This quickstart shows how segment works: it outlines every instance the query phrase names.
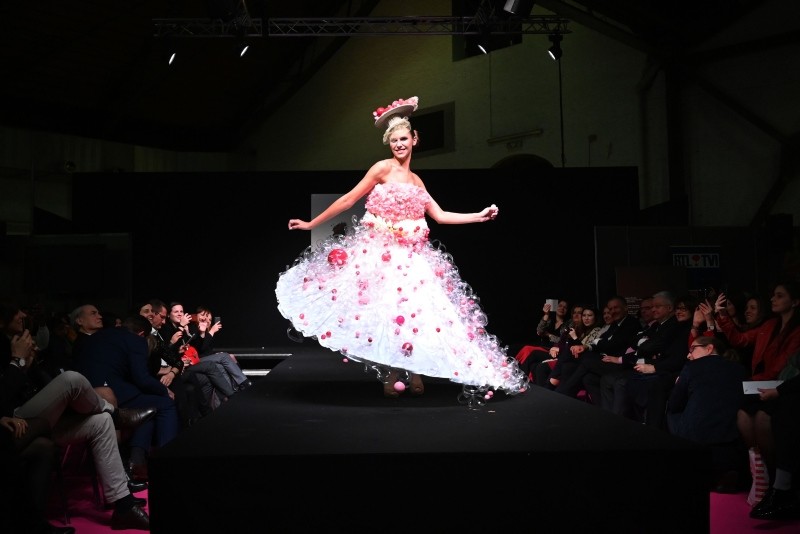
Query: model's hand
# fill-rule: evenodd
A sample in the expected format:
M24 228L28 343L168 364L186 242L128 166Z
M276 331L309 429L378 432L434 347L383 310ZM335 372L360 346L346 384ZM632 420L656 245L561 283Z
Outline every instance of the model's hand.
M290 219L288 225L288 230L297 230L295 229L304 230L310 230L311 228L309 222L298 219Z
M486 208L479 213L479 217L482 222L492 220L496 218L499 212L499 208L494 204L490 205L492 206Z

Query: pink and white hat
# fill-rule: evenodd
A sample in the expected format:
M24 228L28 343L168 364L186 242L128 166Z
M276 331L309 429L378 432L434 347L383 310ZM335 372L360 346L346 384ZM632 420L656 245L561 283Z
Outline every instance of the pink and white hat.
M372 113L375 121L375 127L382 128L386 126L390 118L394 116L407 116L416 110L418 106L418 96L414 96L407 99L399 99L394 101L386 107L379 107Z

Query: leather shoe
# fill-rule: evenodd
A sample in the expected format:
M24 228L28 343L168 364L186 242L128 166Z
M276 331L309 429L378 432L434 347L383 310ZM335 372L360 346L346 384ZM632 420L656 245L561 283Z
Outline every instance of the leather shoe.
M142 481L128 480L128 487L131 494L135 494L148 489L148 484L146 481Z
M148 514L139 506L133 506L122 513L115 509L111 518L111 530L137 529L150 531L150 522Z
M242 391L252 386L252 381L248 379L248 380L245 381L238 385L237 391Z
M130 430L138 427L142 424L151 419L156 413L156 408L120 408L116 410L115 428L122 430Z
M718 478L712 491L716 493L734 494L738 492L738 486L739 476L738 472L734 470L731 470L726 472Z
M143 498L133 497L132 495L134 505L141 507L142 507L146 506L147 502L147 500ZM107 502L104 506L105 510L110 510L114 509L114 503L109 503Z
M756 519L778 520L783 519L794 519L800 517L800 500L795 492L791 490L782 490L771 487L767 491L764 497L750 512L750 517Z
M130 475L131 480L139 482L148 480L148 471L146 463L134 463L132 462L128 464L128 471Z

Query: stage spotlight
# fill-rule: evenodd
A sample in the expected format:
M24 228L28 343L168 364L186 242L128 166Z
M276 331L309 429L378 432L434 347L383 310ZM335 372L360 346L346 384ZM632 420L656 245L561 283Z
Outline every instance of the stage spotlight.
M246 43L244 43L240 45L240 54L239 52L240 57L243 57L247 52L249 48L249 45Z
M169 57L168 61L168 65L172 65L174 61L176 58L176 52L172 52Z
M478 41L477 47L483 54L487 54L491 51L489 35L486 35L481 35Z
M548 36L552 44L549 48L548 52L550 56L553 60L559 60L562 56L563 52L560 45L563 37L559 34L553 34Z
M521 17L527 17L530 15L535 1L527 0L506 0L503 10L507 13Z

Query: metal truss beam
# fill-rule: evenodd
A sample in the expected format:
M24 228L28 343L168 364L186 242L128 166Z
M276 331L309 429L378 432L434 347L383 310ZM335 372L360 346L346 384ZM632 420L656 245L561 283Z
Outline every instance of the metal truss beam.
M244 20L238 20L224 21L220 19L195 18L191 19L153 19L155 37L191 37L196 38L200 37L207 38L234 37L261 37L263 33L262 19L250 19L249 17Z
M489 33L495 35L514 34L561 34L572 33L568 28L569 20L555 15L544 15L513 19L505 19L473 17L406 17L384 18L277 18L267 19L268 37L369 36L404 35L477 35ZM262 19L247 19L245 23L241 21L227 21L196 18L192 19L153 19L155 37L202 37L209 38L232 37L261 37L263 33Z
M475 35L489 33L497 35L508 34L560 34L571 33L567 26L570 21L556 15L544 15L525 18L507 19L472 17L418 17L328 18L302 18L298 19L278 18L267 19L267 28L269 37L353 36L418 35Z

